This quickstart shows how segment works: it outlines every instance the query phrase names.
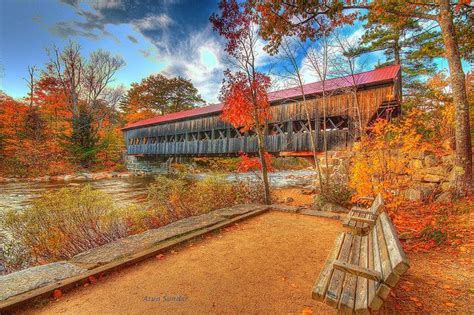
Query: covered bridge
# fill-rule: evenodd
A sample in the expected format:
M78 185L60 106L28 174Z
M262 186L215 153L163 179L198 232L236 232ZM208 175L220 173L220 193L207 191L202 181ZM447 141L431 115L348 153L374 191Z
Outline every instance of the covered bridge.
M304 85L306 105L310 112L312 129L315 134L316 147L322 151L324 147L323 135L325 132L328 150L345 148L358 138L359 119L364 127L380 117L399 113L398 90L400 66L394 65L352 75L330 79L323 82L316 82ZM222 104L217 104L156 117L129 124L123 130L128 155L141 156L213 156L236 155L240 152L253 153L257 152L257 137L250 132L242 134L237 129L221 120ZM265 138L266 150L277 155L306 155L311 149L308 123L302 99L301 88L285 89L269 93L271 119L269 121ZM323 90L326 97L323 104Z

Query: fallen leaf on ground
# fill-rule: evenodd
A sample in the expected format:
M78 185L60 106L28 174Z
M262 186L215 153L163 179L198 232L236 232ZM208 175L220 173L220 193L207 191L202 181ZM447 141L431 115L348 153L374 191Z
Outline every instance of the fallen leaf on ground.
M418 302L420 300L416 297L414 296L410 296L412 297L409 297L409 299L415 302Z
M97 283L97 279L93 276L89 276L88 279L91 284L95 284Z
M160 254L155 257L159 260L163 260L164 259L164 255L162 254Z
M62 297L62 291L58 289L57 289L53 291L53 298L56 299L60 299L58 298Z
M453 303L449 302L445 302L445 305L449 307L453 307L456 305Z

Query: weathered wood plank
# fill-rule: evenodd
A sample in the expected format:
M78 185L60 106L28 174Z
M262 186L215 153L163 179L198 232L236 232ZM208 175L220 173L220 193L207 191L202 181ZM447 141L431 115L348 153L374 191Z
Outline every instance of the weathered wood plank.
M355 295L357 280L357 276L350 274L346 276L344 282L340 300L339 309L343 312L348 313L352 313L354 308L355 300ZM359 261L361 237L357 236L353 238L353 244L351 252L349 261L351 265L357 265ZM340 262L336 260L334 266L335 269L338 269L337 267ZM340 270L344 271L345 270L339 269Z
M369 314L368 305L368 281L366 278L358 276L357 281L357 287L355 305L355 310L356 314ZM368 268L368 237L362 237L361 242L361 248L359 260L359 266L363 268Z
M340 297L342 289L342 285L344 281L345 272L338 270L334 270L326 293L325 300L326 304L336 308L339 302ZM352 244L353 236L350 234L346 234L341 250L337 258L339 261L346 262L348 261L351 248Z
M381 285L386 286L380 283L381 278L379 281L368 281L368 305L371 310L377 310L383 305L383 301L377 294L377 287ZM369 232L368 236L368 268L377 272L381 275L381 270L375 267L376 254L378 257L378 249L374 245L373 234Z
M377 231L378 230L374 229L371 233L370 232L373 245L373 256L374 270L381 272L382 272L382 268L379 243L378 242ZM376 287L376 293L381 299L385 300L385 299L388 295L390 291L390 288L384 284L383 283L379 283Z
M341 233L336 239L334 246L329 254L323 267L317 279L313 288L312 294L312 298L319 301L323 301L326 293L329 281L332 275L333 269L332 264L334 260L338 258L346 233Z
M368 268L364 268L347 262L342 262L337 260L333 263L334 269L338 270L368 279L377 281L377 282L381 280L382 276L381 272L374 271Z
M384 234L390 259L391 264L394 271L399 275L401 275L406 272L409 268L409 263L398 237L394 227L389 218L387 213L383 213L380 217L381 226Z
M399 276L393 271L392 267L384 234L381 226L380 219L379 219L373 228L376 229L376 234L378 239L378 243L380 252L381 264L382 268L383 282L387 284L392 287L398 282Z

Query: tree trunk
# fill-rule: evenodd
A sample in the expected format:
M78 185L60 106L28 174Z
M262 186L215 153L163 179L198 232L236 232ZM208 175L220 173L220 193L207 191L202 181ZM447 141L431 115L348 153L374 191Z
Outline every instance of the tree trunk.
M314 132L311 125L311 119L309 111L307 107L306 99L304 93L303 89L300 90L302 90L303 100L303 106L305 110L306 117L309 127L311 146L314 163L318 173L319 184L321 192L323 192L323 181L321 171L321 169L317 155L316 141L314 136ZM319 128L319 119L315 121L315 128ZM300 86L302 86L301 84L300 82Z
M271 199L269 186L268 173L268 167L266 163L265 157L264 136L260 127L261 126L257 126L256 130L257 136L258 148L259 156L262 167L262 177L264 185L265 200L265 204L270 205L271 203Z
M402 69L400 53L401 49L399 41L400 39L400 35L399 33L395 39L394 48L394 60L396 65L400 65L400 70L398 76L398 80L399 82L397 88L398 95L398 99L400 103L400 114L401 112L401 108L403 101L403 94L402 73Z
M439 0L439 7L440 10L438 18L446 51L446 56L449 64L453 101L455 108L455 127L456 149L456 167L459 171L456 176L456 193L461 196L472 192L472 152L469 116L469 107L466 90L465 78L462 66L450 4L449 0Z

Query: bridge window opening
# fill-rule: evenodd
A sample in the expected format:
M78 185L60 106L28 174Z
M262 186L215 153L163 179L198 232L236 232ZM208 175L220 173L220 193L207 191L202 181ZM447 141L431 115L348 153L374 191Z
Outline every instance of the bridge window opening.
M212 138L212 131L206 131L201 133L202 139L203 140L211 140Z
M196 134L194 133L188 133L187 135L187 139L185 140L190 141L194 141L196 137Z
M308 133L310 129L309 126L308 122L305 120L299 120L293 122L293 132L296 133ZM313 121L310 121L311 125L311 128L314 132L315 128L315 120L311 120Z
M240 131L239 131L236 129L230 129L230 138L237 138L241 137Z
M128 139L129 145L133 145L133 139L131 138Z
M151 137L151 142L152 144L156 144L157 142L157 137Z
M227 130L225 129L221 129L223 130L215 130L215 135L216 139L224 139L226 138Z
M186 134L181 134L179 135L178 136L178 141L176 142L185 142L186 140Z
M337 130L343 130L348 129L349 125L349 120L348 116L332 116L326 118L326 131ZM322 120L320 129L324 131L324 125Z
M256 132L252 130L249 130L247 133L247 134L249 137L253 137L256 136Z
M138 145L140 144L140 138L136 137L138 138L135 138L135 144Z
M273 124L268 124L268 134L271 135L281 135L288 134L287 128L285 123L277 123Z

